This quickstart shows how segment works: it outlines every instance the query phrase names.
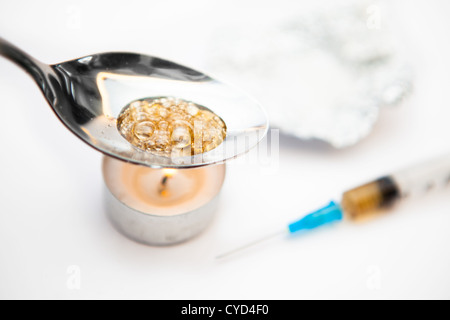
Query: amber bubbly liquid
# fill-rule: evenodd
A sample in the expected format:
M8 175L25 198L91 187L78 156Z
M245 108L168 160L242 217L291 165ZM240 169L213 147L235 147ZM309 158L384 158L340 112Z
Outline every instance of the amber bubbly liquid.
M119 131L124 138L137 148L160 155L174 157L195 155L212 150L221 144L226 136L226 125L220 117L207 108L185 100L168 97L169 98L148 98L134 101L127 105L119 115L117 125Z

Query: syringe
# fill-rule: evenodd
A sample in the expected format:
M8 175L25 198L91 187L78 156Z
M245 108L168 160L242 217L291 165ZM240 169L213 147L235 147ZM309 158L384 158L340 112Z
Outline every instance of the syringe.
M418 196L436 188L442 188L450 184L450 154L408 168L389 175L383 176L373 181L354 188L343 193L340 202L331 201L329 204L289 224L284 230L272 234L233 250L217 256L218 259L225 257L261 242L281 234L288 234L297 232L301 230L310 230L326 224L342 221L344 217L353 220L359 219L391 207L402 199L413 196Z

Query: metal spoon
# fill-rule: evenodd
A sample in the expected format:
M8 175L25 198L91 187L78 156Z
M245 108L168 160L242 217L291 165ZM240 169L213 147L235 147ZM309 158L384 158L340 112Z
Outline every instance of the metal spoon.
M196 167L220 162L237 156L256 146L266 133L268 126L267 116L258 103L237 89L218 81L200 72L173 62L155 57L133 53L105 53L91 55L65 62L49 65L42 63L7 41L0 37L0 55L14 62L32 76L55 113L65 126L86 143L105 154L125 161L152 167ZM129 102L142 98L159 96L172 96L195 102L209 108L223 119L227 126L227 136L223 143L211 151L189 157L175 158L159 156L136 148L120 135L116 126L116 119L120 112Z

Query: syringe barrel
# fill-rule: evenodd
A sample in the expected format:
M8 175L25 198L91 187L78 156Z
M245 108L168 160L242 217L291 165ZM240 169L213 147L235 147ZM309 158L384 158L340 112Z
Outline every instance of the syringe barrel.
M379 209L389 207L399 199L401 194L400 189L391 176L386 176L347 191L342 195L341 205L344 213L353 219L356 219L365 216L370 213L372 213Z
M450 154L443 156L419 164L397 172L391 175L399 189L402 197L419 196L433 189L446 187L450 181Z
M392 174L347 191L343 194L341 204L344 211L350 218L359 218L380 209L388 207L402 198L412 196L421 195L432 189L446 186L450 181L450 155L447 155L427 161Z

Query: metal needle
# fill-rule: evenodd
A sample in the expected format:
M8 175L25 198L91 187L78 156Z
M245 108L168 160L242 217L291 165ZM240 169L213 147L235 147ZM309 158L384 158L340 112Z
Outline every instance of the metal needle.
M270 234L265 236L264 237L257 240L255 240L242 246L229 251L224 253L217 256L216 255L216 259L221 259L231 255L248 248L256 245L260 243L268 240L280 235L285 234L287 233L287 229L282 231L278 231L275 233Z

